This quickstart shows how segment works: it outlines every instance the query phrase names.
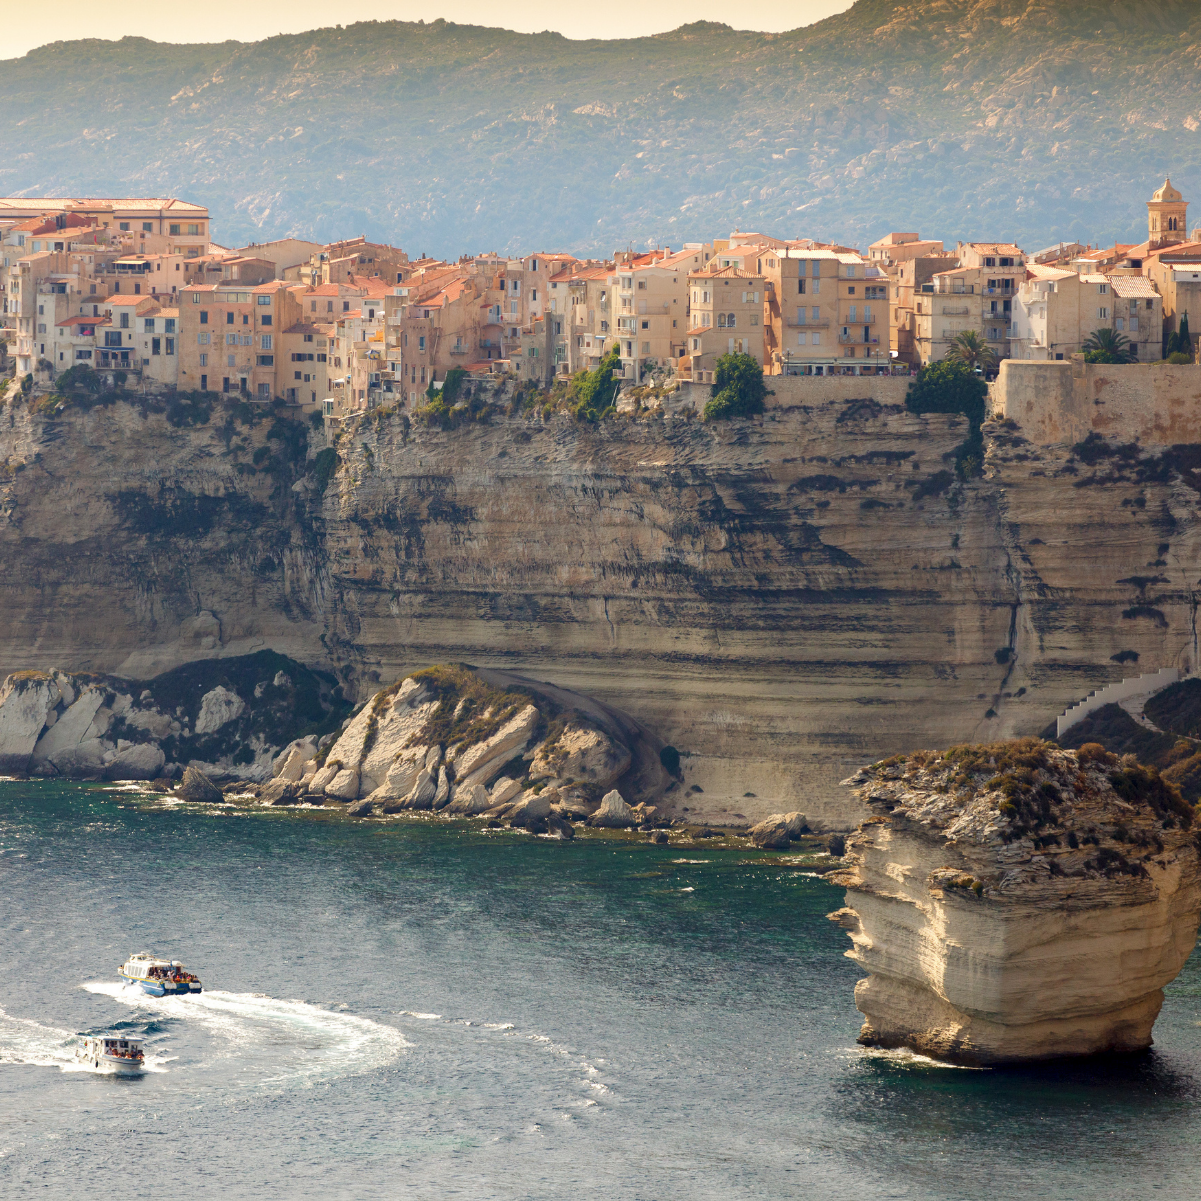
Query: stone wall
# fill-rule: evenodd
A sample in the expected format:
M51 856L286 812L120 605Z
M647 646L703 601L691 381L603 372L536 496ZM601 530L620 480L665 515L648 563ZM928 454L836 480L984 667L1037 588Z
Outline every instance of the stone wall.
M1151 446L1201 442L1201 366L1195 364L1176 366L1165 363L1113 365L1084 363L1080 360L1057 362L1004 361L990 392L994 414L1018 422L1025 437L1040 445L1079 442L1092 433Z
M767 409L784 409L796 406L818 405L864 399L869 399L881 405L902 406L910 383L909 377L871 376L779 376L767 376L765 382L770 394L765 401ZM712 393L712 385L684 383L668 407L691 403L699 413Z

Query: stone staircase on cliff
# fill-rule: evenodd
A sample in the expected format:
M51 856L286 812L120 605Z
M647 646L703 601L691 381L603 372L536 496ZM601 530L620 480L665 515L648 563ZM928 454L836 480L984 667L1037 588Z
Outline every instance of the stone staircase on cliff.
M1056 737L1061 737L1069 729L1090 714L1109 704L1129 702L1136 698L1143 702L1155 693L1180 680L1180 671L1173 666L1156 672L1125 679L1093 693L1077 704L1069 708L1057 718ZM1141 711L1141 704L1136 707Z

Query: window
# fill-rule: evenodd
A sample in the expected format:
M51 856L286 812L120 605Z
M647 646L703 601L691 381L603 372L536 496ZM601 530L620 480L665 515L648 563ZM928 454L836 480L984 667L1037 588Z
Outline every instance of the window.
M125 329L130 328L130 314L126 311L120 312L119 321L120 328Z
M208 357L207 353L201 353L199 356L199 365L203 367L208 366Z
M800 346L806 346L806 332L802 332L798 334L797 343Z
M37 327L37 332L40 334L46 334L46 323L39 323Z
M90 349L76 349L75 356L76 360L84 360L92 358L92 350Z
M167 337L165 340L165 355L174 355L175 351L175 339L171 337Z
M143 232L148 233L153 232L153 222L142 222L142 228Z
M753 327L757 327L759 323L759 314L752 312L749 319L749 324Z
M812 306L811 319L815 322L820 321L820 308L817 306Z
M130 231L130 222L120 222L119 227L120 231L126 232Z
M815 331L812 335L811 341L814 346L820 345L821 337L820 332Z
M344 299L342 306L342 312L349 312L350 308L350 302Z
M257 356L257 365L261 367L270 367L274 365L274 357L270 354L261 354Z
M647 280L639 280L637 285L639 290L646 290L647 286Z
M294 380L301 380L303 374L299 371L294 371Z
M271 297L268 295L260 295L256 297L256 302L258 306L269 306L271 303Z
M821 280L815 277L812 282L812 291L814 295L820 293Z
M1130 332L1135 333L1139 331L1139 317L1131 315L1129 323Z
M1098 287L1098 294L1104 295L1108 294L1109 288L1108 284L1099 284Z
M226 320L226 324L233 325L235 318L235 314L231 311L227 311L225 315Z
M649 321L644 319L641 323L641 329L645 330L649 330Z
M260 400L269 400L271 395L271 384L264 382L258 384L257 394Z
M201 226L197 223L188 223L188 234L191 236L198 236L201 232Z
M797 324L806 324L806 308L803 306L798 306L796 313Z
M231 368L236 367L236 355L232 354L227 354L227 366Z
M266 314L261 316L260 321L261 326L272 326L273 322L272 315Z
M420 351L424 351L426 347L426 337L422 334L419 338L419 345L418 347Z
M537 289L531 289L530 295L530 299L532 303L537 301Z
M155 318L144 318L144 328L143 332L152 333L155 331Z
M226 345L237 345L239 336L235 333L228 333L226 336Z
M152 355L157 356L161 354L161 341L157 336L151 340L151 351Z
M199 315L200 320L200 324L204 325L208 323L208 319L209 315L208 311L202 310Z
M1099 319L1108 319L1109 311L1107 307L1102 306L1097 308L1097 315Z
M173 223L169 225L169 235L174 236L180 235L181 231L181 224Z
M197 341L198 345L206 346L210 344L210 334L206 333L199 333L197 336Z
M857 305L853 304L849 308L849 320L853 321L857 320Z

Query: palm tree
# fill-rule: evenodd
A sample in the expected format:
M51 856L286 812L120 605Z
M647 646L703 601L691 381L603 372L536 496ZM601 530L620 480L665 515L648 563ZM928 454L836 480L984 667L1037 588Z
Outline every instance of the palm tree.
M1094 331L1082 345L1083 352L1098 352L1112 356L1111 361L1117 363L1129 363L1132 357L1130 342L1125 336L1117 333L1113 329L1103 328Z
M990 370L997 365L997 355L985 342L977 331L969 331L960 332L954 339L946 356L948 360L961 363L973 370L978 368L982 371Z

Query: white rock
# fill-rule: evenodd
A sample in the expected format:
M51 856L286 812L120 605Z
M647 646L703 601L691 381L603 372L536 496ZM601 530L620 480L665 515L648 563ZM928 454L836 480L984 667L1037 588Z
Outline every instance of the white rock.
M413 809L427 809L431 807L437 788L436 778L423 768L419 773L410 792L403 800L403 807Z
M631 752L627 746L615 741L602 731L588 725L570 722L553 742L544 742L538 746L530 770L530 779L558 778L591 783L603 788L609 787L627 771L631 762Z
M184 641L190 641L210 649L220 641L221 631L220 622L211 611L203 610L197 615L182 622L180 626L180 638Z
M487 789L479 783L468 785L457 785L454 790L453 797L444 811L448 813L469 815L481 813L491 807L492 803Z
M438 744L430 747L425 759L424 767L432 773L437 771L442 761L442 748Z
M202 697L200 712L195 725L195 734L201 735L214 733L223 725L241 715L245 708L245 702L234 692L219 685Z
M56 670L50 673L59 689L63 705L67 707L73 704L78 694L78 690L72 678L66 674Z
M364 788L372 792L385 780L390 767L424 726L436 703L430 699L429 690L409 677L404 680L398 690L390 696L386 691L375 695L349 723L330 752L330 758L336 758L360 771ZM371 735L371 747L366 745Z
M514 799L520 795L523 789L521 782L507 777L502 777L494 783L489 797L491 805L501 804Z
M85 688L78 696L74 703L63 712L54 726L41 737L33 750L33 763L51 763L60 774L90 774L88 764L102 764L102 756L99 750L83 755L83 766L76 766L75 750L88 739L94 720L103 703L104 691L94 688Z
M96 712L85 736L84 740L104 737L111 725L114 716L112 710L106 706L101 706Z
M302 739L298 739L288 744L273 762L273 777L295 782L302 778L307 767L314 757L317 749L317 740L315 736L309 736Z
M446 767L442 766L439 770L437 787L432 805L433 810L440 810L445 807L449 800L450 794L450 780Z
M589 825L606 828L626 828L637 824L638 818L617 790L611 790L602 797L601 806L589 820Z
M487 784L503 767L508 761L525 750L538 724L539 712L533 705L526 705L503 725L489 738L466 748L455 756L453 763L455 777L460 784L467 785L475 783Z
M292 683L291 677L282 671L278 671L273 680L273 685L278 688L290 687Z
M426 747L414 747L402 752L399 758L388 766L381 788L391 797L404 798L411 792L420 773L424 770Z
M119 746L117 754L106 763L105 776L112 780L138 780L155 779L160 775L165 763L165 754L156 744L127 744L123 747Z
M318 794L324 793L327 787L337 776L342 769L341 763L335 760L329 759L324 766L318 769L309 784L309 791Z
M360 777L358 772L352 769L341 769L324 788L325 795L344 800L353 800L358 798L360 789Z
M179 729L173 730L173 726L179 724L173 722L170 716L152 709L132 709L123 716L127 726L142 730L153 738L162 739L168 737L172 732L179 733Z
M48 717L62 696L58 683L48 676L17 673L7 677L0 687L0 773L24 773L28 771L31 757Z
M520 827L535 821L547 819L551 812L552 798L548 794L551 790L545 790L541 793L535 793L531 790L524 793L507 816L512 825Z

